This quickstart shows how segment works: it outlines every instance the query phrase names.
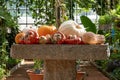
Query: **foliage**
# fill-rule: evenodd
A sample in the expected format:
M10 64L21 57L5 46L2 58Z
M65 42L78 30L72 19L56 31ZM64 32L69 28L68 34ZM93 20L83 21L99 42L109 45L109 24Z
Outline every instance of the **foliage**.
M91 9L95 11L98 15L103 15L107 13L111 10L115 9L120 3L120 1L118 0L85 0L87 1L81 0L75 0L75 2L80 6L78 7L82 8L86 10Z
M119 31L120 31L118 28L117 29L115 25L113 25L111 30L107 31L103 31L103 33L101 34L105 35L106 39L106 43L109 43L110 52L111 54L109 58L110 59L104 62L102 61L95 62L104 69L105 69L111 74L117 78L117 80L119 80L118 76L119 74L118 64L120 66L119 62L115 62L120 60L120 35ZM115 21L111 22L111 23L115 23L113 22ZM108 64L103 64L106 63Z
M0 2L2 5L0 7L0 12L1 10L0 15L0 41L1 39L0 44L0 78L2 78L4 74L5 75L6 75L8 71L7 67L10 65L6 64L9 62L7 61L11 59L12 61L12 58L10 58L10 48L13 43L14 43L14 38L16 34L18 31L18 27L16 22L16 20L17 22L16 17L12 17L8 10L7 11L6 4L7 4L6 1L2 0ZM13 64L12 62L11 64Z
M120 17L117 17L114 21L114 26L116 26L116 28L120 29Z
M0 67L0 80L2 79L5 73L5 70L4 69Z
M97 29L95 24L86 16L81 16L80 18L82 23L86 29L87 31L91 31L95 33L97 32Z
M35 61L34 66L35 73L37 73L37 74L41 73L41 70L43 70L43 62L44 64L43 60L41 60L35 59L37 60L33 60Z
M116 77L117 80L120 80L120 68L116 68L111 74L115 77Z
M75 0L75 1L79 6L79 7L87 10L91 8L92 8L93 3L94 5L94 0L85 0L87 1L81 0Z
M109 61L110 60L98 60L94 61L97 62L95 63L101 67L101 69L106 70L107 68L106 64L107 65Z
M69 19L74 19L74 12L75 11L74 8L75 8L75 3L76 1L75 0L65 0L64 5L66 5L66 8L68 10L68 14L66 15ZM68 15L68 16L67 15Z
M120 6L118 5L116 9L116 14L120 15Z
M55 0L46 0L48 1L44 0L38 0L40 1L35 0L31 0L31 3L29 0L28 3L29 3L28 6L31 12L32 12L32 16L35 20L36 18L36 24L39 24L37 23L42 24L51 24L55 23L55 15L54 17L55 13L54 15L55 11L55 7L54 3L55 5Z
M14 66L21 61L18 59L14 59L10 57L9 57L6 63L6 69L9 71L12 67L13 69L13 65Z
M111 24L113 21L113 17L111 16L112 15L106 14L102 16L101 15L98 21L99 26L100 25Z

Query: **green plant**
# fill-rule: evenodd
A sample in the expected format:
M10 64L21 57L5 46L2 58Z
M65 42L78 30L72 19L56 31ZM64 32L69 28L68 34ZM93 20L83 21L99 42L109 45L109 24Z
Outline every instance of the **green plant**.
M98 24L101 25L111 24L113 21L113 17L111 15L107 14L106 14L102 16L101 15L98 21Z
M112 80L117 80L115 79L120 80L118 77L120 73L119 69L118 69L120 65L119 63L120 57L120 35L118 27L117 29L116 26L113 25L111 30L105 31L103 29L102 34L105 35L106 39L106 43L109 43L110 53L111 54L108 60L104 61L100 61L102 60L95 62L101 67L103 67L101 68L105 70L109 72L108 73L115 77L115 78L117 78Z
M0 80L4 77L2 76L5 76L5 70L4 69L0 67Z
M114 26L118 29L120 30L120 18L118 16L114 21Z
M116 68L111 74L118 80L120 80L120 68Z
M97 28L95 24L86 16L81 16L80 18L83 25L86 29L87 31L91 31L92 32L97 33Z
M14 42L14 38L16 34L18 31L18 26L16 22L16 17L11 16L10 12L8 11L6 6L6 2L2 0L1 2L0 0L0 2L2 5L0 7L0 12L1 10L0 15L0 41L1 39L0 44L0 80L3 76L4 78L4 75L8 75L6 74L10 71L7 69L9 65L8 64L8 60L11 59L10 56L10 48L11 46ZM11 63L12 65L12 62Z
M33 70L34 68L34 73L38 73L37 74L41 73L41 72L43 69L43 60L39 60L37 59L35 60L34 61L34 65Z

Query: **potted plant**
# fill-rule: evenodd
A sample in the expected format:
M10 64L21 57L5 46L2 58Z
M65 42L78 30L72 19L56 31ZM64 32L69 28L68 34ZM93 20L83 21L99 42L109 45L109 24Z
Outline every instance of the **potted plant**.
M114 22L114 26L118 29L120 30L120 18L116 18Z
M31 80L43 80L43 75L44 77L43 70L43 61L41 60L35 60L34 66L33 69L29 70L27 70L28 75L30 79Z
M35 60L35 61L33 69L27 70L28 75L30 79L31 80L43 80L44 75L43 64L43 60ZM84 78L86 74L86 72L84 72L79 69L78 70L78 66L79 68L80 66L79 67L80 63L78 63L80 61L77 61L77 70L76 80L80 80L84 79Z
M81 60L77 60L76 63L77 67L76 65L77 69L76 67L77 71L76 80L84 80L85 75L86 77L86 72L81 70L82 67L85 66L86 66L86 62L82 61L84 62L79 61Z
M112 25L113 19L112 15L106 14L102 16L101 15L98 21L99 29L100 30L108 30L112 28Z

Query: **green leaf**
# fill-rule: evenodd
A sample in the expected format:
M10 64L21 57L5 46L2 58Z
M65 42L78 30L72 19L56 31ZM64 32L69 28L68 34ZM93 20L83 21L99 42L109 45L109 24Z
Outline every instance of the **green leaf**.
M96 25L86 16L81 16L80 18L83 25L86 29L88 31L90 31L96 33L97 32Z

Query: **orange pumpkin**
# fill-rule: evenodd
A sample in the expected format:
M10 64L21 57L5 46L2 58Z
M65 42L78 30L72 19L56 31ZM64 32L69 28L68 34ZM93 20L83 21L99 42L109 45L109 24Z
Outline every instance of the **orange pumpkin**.
M24 38L25 34L26 33L21 32L17 34L16 34L15 38L15 42L18 44L21 44Z
M57 33L57 28L54 26L42 25L38 28L38 30L37 31L40 37L41 36L46 36L47 34L51 34L50 35L55 33L56 31Z

